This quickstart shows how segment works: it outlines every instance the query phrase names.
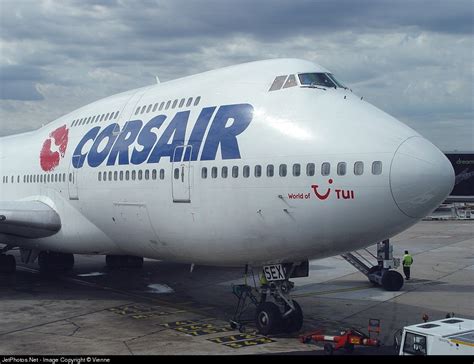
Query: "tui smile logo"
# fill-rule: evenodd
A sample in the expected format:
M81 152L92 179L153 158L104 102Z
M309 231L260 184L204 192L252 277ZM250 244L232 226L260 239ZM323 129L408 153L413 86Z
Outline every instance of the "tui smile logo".
M40 164L43 171L48 172L53 171L59 164L61 159L64 157L66 150L68 142L68 130L65 124L59 128L53 131L49 134L49 138L44 141L40 154Z
M325 193L321 193L318 191L319 185L314 184L314 185L311 186L317 198L321 200L325 200L329 197L331 190L329 187ZM329 178L328 183L331 185L333 182L333 180Z

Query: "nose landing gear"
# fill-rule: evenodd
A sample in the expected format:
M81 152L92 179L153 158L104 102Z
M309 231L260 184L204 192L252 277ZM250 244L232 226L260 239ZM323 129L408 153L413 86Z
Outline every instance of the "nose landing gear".
M242 317L249 305L253 303L256 307L255 322L258 332L264 335L282 333L280 332L291 333L296 332L300 330L303 324L303 313L299 304L289 296L295 284L289 280L289 277L294 277L294 264L289 264L285 270L281 265L267 266L272 268L267 272L264 268L265 275L261 280L261 287L252 289L248 284L233 286L233 291L239 300L237 306L234 316L230 323L233 328L239 328L242 332L244 327ZM268 274L268 272L273 272L273 276ZM246 304L249 299L249 304ZM277 278L274 280L267 280Z

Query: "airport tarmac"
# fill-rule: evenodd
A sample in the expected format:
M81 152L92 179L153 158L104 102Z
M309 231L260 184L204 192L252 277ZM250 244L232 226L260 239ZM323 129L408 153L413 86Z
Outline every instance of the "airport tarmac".
M53 276L39 274L36 265L18 264L16 275L0 276L0 354L89 354L93 355L166 354L323 354L322 345L302 344L298 339L299 334L264 337L255 333L253 323L248 324L244 334L230 328L229 321L233 314L236 302L231 286L242 281L243 269L230 269L196 266L191 274L189 265L146 260L142 270L107 270L103 256L76 256L76 265L71 273ZM381 319L381 348L356 348L353 354L397 354L392 347L394 333L404 326L420 322L424 313L434 320L442 318L452 312L459 317L474 318L474 221L423 221L392 239L395 256L402 257L405 248L413 255L412 280L407 281L400 292L389 292L374 286L360 273L339 256L310 262L310 277L294 279L295 285L293 296L301 305L305 318L302 332L321 330L328 334L337 334L340 329L354 327L366 333L369 319Z

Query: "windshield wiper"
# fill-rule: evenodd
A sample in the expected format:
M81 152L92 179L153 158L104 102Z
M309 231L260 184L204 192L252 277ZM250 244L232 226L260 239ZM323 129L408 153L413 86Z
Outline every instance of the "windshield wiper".
M322 90L326 91L327 89L323 87L319 86L318 86L314 83L309 84L311 85L302 85L302 87L313 88L321 89Z

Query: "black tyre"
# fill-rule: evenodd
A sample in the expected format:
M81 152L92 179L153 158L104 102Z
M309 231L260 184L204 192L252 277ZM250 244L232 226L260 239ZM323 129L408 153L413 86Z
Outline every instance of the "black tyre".
M64 268L65 270L69 270L73 269L75 261L74 259L74 255L72 254L64 254L63 260Z
M278 332L280 329L282 320L280 311L275 303L269 302L265 302L258 306L255 319L258 332L264 335L266 335Z
M121 256L113 255L106 255L106 264L107 268L112 269L118 269L121 265Z
M328 343L324 344L324 351L329 355L333 355L334 349L332 345Z
M0 254L0 272L8 274L13 273L16 271L16 261L14 256L12 255L6 255L2 254L1 256Z
M143 259L142 257L130 256L124 256L123 259L125 262L125 267L130 268L134 268L138 269L143 267Z
M73 268L74 264L74 254L41 251L38 257L38 262L41 272L53 272L69 270Z
M378 264L377 266L372 266L369 270L368 272L369 280L373 285L378 285L378 283L374 280L371 279L371 275L376 274L376 275L380 275L381 268Z
M38 264L41 272L49 272L51 267L50 260L51 260L49 256L48 252L43 251L39 253L38 258Z
M403 277L399 272L395 271L389 271L385 272L382 278L382 285L385 290L390 291L399 291L403 285L404 281Z
M346 343L344 347L345 352L349 354L353 353L355 347L354 344Z
M290 314L289 316L283 319L283 330L287 333L292 333L301 330L303 323L303 314L302 310L300 306L297 302L293 300L293 304L295 307L295 311ZM285 308L287 311L289 308L287 305Z
M8 255L6 256L6 260L7 272L10 273L14 273L16 270L16 261L14 256L12 255Z

